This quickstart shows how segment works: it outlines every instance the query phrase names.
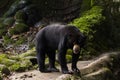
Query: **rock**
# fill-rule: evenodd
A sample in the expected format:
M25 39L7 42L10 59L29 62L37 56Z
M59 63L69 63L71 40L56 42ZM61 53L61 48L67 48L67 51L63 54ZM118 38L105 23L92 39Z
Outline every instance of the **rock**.
M74 74L74 76L70 74L64 74L60 76L55 80L80 80L82 79L78 76L75 76Z
M111 52L111 53L106 53L98 58L98 59L95 60L87 66L86 66L85 67L81 69L81 73L82 75L85 75L95 71L94 72L98 70L101 68L105 67L110 69L113 70L119 67L120 67L119 63L120 64L120 61L119 60L120 60L120 57L119 56L120 56L120 53L119 52ZM115 68L115 67L117 67Z
M82 80L115 80L115 79L110 69L106 68L103 68L97 71L86 75L82 77Z
M81 73L81 79L80 78L80 77L76 79L74 75L67 75L69 74L63 75L61 76L56 79L56 80L120 80L120 76L119 78L120 72L120 68L119 70L120 66L120 52L108 52L110 53L105 53L105 54L101 56L97 59L92 62L86 66L80 69Z
M64 74L60 76L55 80L68 80L73 76L69 74L68 74Z

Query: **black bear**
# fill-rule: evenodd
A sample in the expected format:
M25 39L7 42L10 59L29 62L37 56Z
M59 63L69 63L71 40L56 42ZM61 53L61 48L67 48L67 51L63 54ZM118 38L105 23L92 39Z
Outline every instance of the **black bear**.
M58 51L58 59L61 66L61 69L62 73L66 74L70 74L71 73L68 69L66 61L66 53L67 49L73 49L72 60L72 65L71 67L73 72L79 72L79 69L77 67L77 62L79 58L80 52L80 50L83 46L85 41L85 37L79 30L79 29L74 26L70 25L62 24L53 24L49 25L41 29L37 34L35 39L36 41L35 46L36 44L37 58L39 69L39 71L44 72L55 72L59 71L55 66L55 54L57 49ZM49 67L47 70L45 67L45 57L46 53L49 58Z

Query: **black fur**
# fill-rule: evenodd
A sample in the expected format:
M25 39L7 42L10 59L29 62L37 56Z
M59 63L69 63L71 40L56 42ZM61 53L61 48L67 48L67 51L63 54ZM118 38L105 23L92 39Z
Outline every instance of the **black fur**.
M81 48L84 45L85 37L79 30L79 29L74 26L62 24L51 24L53 25L49 25L41 29L37 34L35 39L36 41L36 45L37 57L39 68L40 71L43 72L51 72L51 71L55 72L59 71L55 66L55 51L58 50L58 59L60 63L61 67L62 74L63 73L68 74L66 73L71 73L68 69L66 62L66 57L65 59L67 49L72 49L75 43L76 44L80 45ZM73 52L72 57L72 70L75 72L79 72L79 70L76 65L80 54L74 54ZM46 69L45 66L45 55L47 54L49 58L49 69Z

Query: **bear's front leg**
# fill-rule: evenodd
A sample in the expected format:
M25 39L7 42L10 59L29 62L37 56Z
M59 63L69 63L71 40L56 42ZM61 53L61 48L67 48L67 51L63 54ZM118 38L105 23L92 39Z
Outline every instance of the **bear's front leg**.
M78 74L80 74L80 71L77 67L77 62L79 58L80 54L80 53L77 54L73 53L72 56L72 69L73 73Z
M43 51L40 49L38 50L37 51L37 60L40 73L41 72L46 73L51 72L51 71L46 69L45 66L45 51Z
M58 55L58 59L61 66L61 70L63 74L72 74L72 72L68 70L66 59L65 55L66 57L66 50L64 49L60 51L59 51Z

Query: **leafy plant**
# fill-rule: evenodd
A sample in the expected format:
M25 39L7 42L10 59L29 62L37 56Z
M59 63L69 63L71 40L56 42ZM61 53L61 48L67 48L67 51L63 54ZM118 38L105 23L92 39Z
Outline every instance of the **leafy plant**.
M13 17L8 17L10 18L6 18L3 22L4 24L11 27L13 25L14 21L15 21Z
M18 10L20 11L17 11L15 15L15 19L23 19L24 15L24 12L22 10Z
M29 29L27 25L23 23L18 23L17 25L16 23L14 27L9 29L9 33L12 35L21 33L27 31L29 30L27 29Z
M5 45L9 44L14 42L10 37L6 35L7 36L3 36L4 44Z

